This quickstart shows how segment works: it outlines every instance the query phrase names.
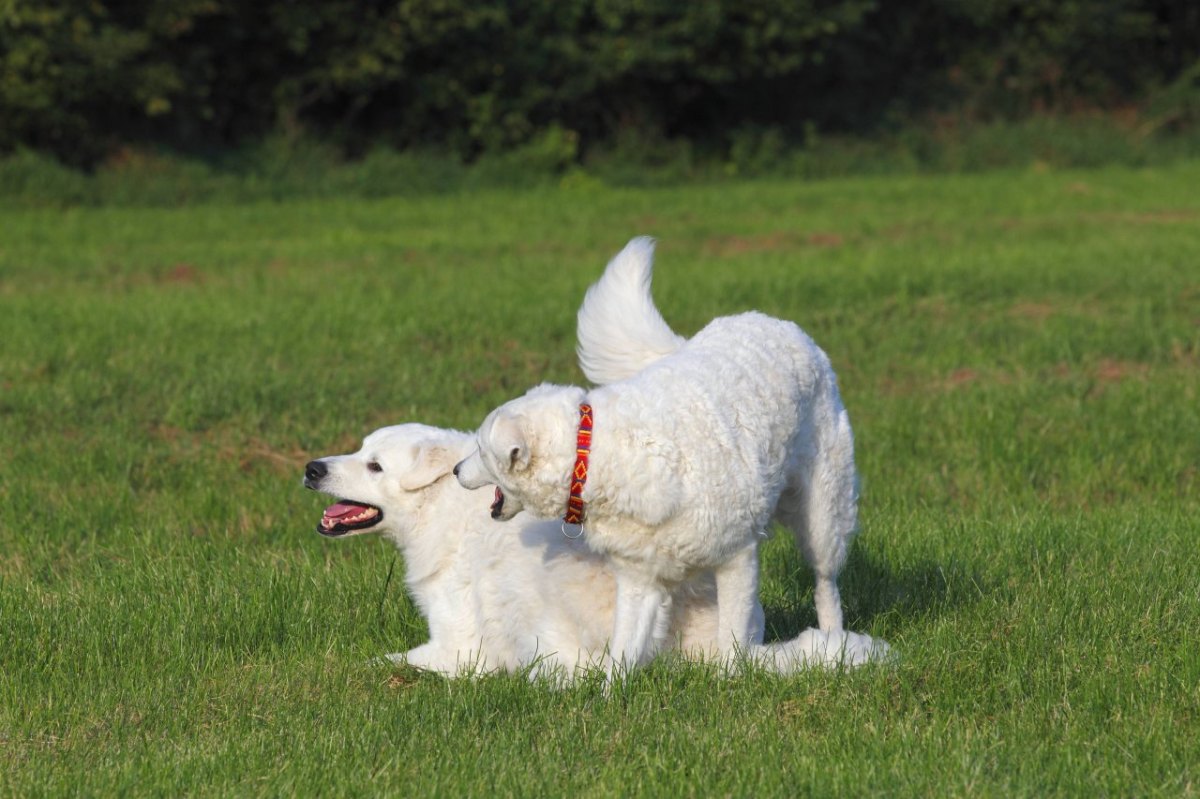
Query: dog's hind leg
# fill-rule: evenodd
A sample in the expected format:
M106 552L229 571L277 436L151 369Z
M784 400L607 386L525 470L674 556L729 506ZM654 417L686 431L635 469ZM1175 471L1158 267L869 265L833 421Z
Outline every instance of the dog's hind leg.
M821 442L815 455L808 464L792 473L777 505L774 518L793 532L797 545L815 573L814 602L820 629L826 633L843 629L843 612L837 580L846 560L849 544L857 528L857 481L853 456L853 439L846 413L841 409L831 435Z

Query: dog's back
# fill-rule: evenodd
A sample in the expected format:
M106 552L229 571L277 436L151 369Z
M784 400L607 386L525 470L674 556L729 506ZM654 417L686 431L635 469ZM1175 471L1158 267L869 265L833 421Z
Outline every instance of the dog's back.
M722 526L765 530L779 498L797 471L804 471L829 437L823 432L835 426L842 409L829 359L796 325L753 312L715 320L675 352L652 363L632 377L594 390L591 395L597 407L609 408L607 419L597 411L595 446L602 456L610 434L632 449L637 441L653 441L672 462L665 471L683 516L725 520ZM652 495L654 488L646 483L633 490Z

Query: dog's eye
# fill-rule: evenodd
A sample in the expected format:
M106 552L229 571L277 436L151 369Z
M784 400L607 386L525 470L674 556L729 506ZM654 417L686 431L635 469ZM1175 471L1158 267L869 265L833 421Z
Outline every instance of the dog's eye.
M372 461L367 464L368 470L372 472L382 472L383 470L381 465L377 462Z

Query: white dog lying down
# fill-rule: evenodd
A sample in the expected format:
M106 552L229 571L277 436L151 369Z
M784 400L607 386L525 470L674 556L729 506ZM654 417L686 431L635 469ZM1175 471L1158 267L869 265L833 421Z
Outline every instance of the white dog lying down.
M609 669L638 665L652 657L677 611L672 600L678 586L703 571L714 571L718 601L717 644L722 651L742 650L755 642L758 583L758 544L773 518L789 528L816 575L815 602L821 632L841 636L843 619L837 580L856 527L857 488L851 429L828 357L797 325L754 312L716 319L688 341L668 328L650 297L654 240L637 237L610 262L601 280L588 291L578 316L579 362L597 389L543 385L489 413L478 433L478 450L456 466L455 474L466 489L496 484L493 517L506 521L523 509L542 519L584 517L584 539L612 562L617 584Z
M613 624L615 581L606 560L590 551L582 541L565 538L558 522L537 522L526 515L507 525L490 520L485 492L467 492L451 476L452 466L475 450L475 435L414 424L386 427L369 435L357 453L315 459L306 466L305 486L343 499L328 508L316 530L333 538L381 531L404 553L407 587L431 630L429 642L389 659L446 674L532 667L534 672L573 678L578 667L600 664ZM809 664L857 665L881 653L881 643L857 634L824 634L811 629L792 641L761 647L762 612L756 601L752 613L751 648L745 653L773 671L789 672ZM714 653L717 633L716 595L712 574L704 573L675 589L673 626L660 644L677 646L692 657Z

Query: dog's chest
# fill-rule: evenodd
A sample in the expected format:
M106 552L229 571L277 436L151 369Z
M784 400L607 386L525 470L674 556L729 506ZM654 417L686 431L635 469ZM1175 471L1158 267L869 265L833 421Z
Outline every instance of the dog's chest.
M621 522L609 520L592 520L584 524L584 539L592 550L621 564L623 568L644 569L654 573L657 578L677 583L687 578L693 569L692 562L697 554L692 545L696 544L676 529L679 525L672 523L653 528L631 522Z

